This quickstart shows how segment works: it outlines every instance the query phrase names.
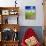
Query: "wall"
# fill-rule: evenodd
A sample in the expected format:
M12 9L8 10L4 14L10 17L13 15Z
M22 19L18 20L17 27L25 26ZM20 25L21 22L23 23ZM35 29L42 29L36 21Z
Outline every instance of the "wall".
M42 4L43 0L20 0L22 1L18 0L17 1L18 4L16 5L20 7L20 8L19 12L20 10L19 15L20 15L19 18L19 22L20 26L43 26L44 22L43 24L43 16L44 18L43 12L43 8ZM33 5L31 6L35 5L36 7L36 20L26 20L25 17L25 11L24 13L25 9L23 8L27 5ZM14 1L16 0L8 0L10 1L6 0L0 0L0 6L5 7L3 6L8 7L12 6L10 7L14 6L15 6L15 5ZM21 18L21 19L20 20L20 18Z
M25 1L21 0L22 1L18 1L21 3L20 14L20 18L19 17L20 22L19 24L22 26L43 26L43 19L44 15L43 17L43 11L42 0L35 0L37 1L33 0L28 0L30 1L26 0ZM24 13L25 9L23 8L27 5L35 5L36 7L36 20L25 20L25 11ZM32 1L33 1L33 2L32 3ZM20 19L21 18L21 21Z
M14 1L16 0L0 0L0 6L3 7L10 7L14 6Z

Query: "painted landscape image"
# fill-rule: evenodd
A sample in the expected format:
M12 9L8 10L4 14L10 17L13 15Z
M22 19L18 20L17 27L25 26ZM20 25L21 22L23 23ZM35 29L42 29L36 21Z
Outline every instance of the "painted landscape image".
M35 6L25 6L25 18L28 19L33 19L33 21L36 17L36 10Z

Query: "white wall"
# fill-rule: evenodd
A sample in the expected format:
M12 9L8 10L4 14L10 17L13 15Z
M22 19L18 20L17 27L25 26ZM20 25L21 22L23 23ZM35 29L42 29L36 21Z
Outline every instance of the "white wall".
M20 3L21 5L20 11L21 9L20 14L20 19L21 17L20 22L20 23L23 27L23 25L26 26L43 26L43 11L42 0L35 0L37 1L31 0L23 0L25 1L21 0L20 2L22 3ZM27 5L35 5L36 7L36 20L25 20L25 13L24 10L25 12L24 6L26 6ZM18 2L19 2L19 1L18 0ZM35 2L32 2L33 1Z
M43 16L44 18L43 13L43 8L42 4L43 0L17 0L18 5L16 5L20 7L20 8L19 12L20 10L19 15L20 15L19 18L19 24L22 26L43 26ZM36 20L25 20L25 12L23 11L25 11L24 7L28 5L35 5L36 7ZM3 6L7 7L11 6L15 6L15 5L14 1L16 0L0 0L0 6L5 7Z
M7 7L14 6L15 3L13 2L16 0L0 0L0 6L3 7Z

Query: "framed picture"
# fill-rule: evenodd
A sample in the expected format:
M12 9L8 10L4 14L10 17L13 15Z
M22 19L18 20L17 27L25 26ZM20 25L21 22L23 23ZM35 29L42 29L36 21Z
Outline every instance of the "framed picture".
M14 15L14 12L12 11L11 10L10 15Z
M10 10L9 14L12 15L16 15L17 13L18 12L14 10Z
M9 10L2 10L2 15L9 15Z
M32 20L36 19L36 6L25 6L25 18L28 19L32 19Z

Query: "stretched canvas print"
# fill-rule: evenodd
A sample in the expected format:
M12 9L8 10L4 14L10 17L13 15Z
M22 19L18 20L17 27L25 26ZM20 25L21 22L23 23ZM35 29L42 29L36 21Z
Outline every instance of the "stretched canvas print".
M25 6L25 18L28 19L32 19L32 20L36 19L36 7L34 6Z

